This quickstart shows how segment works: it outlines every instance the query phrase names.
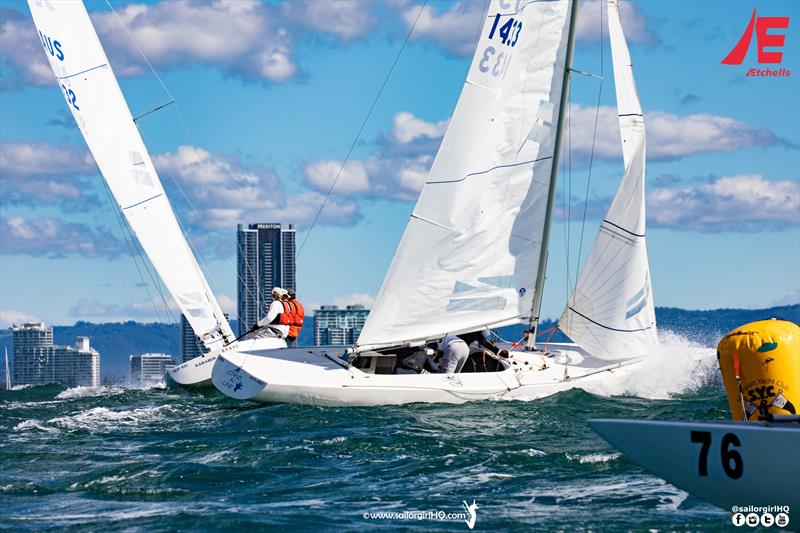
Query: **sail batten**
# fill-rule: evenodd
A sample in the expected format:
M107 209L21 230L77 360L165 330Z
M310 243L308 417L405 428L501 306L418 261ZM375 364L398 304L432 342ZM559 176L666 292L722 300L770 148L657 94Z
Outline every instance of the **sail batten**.
M554 139L564 75L571 2L511 2L496 0L490 2L472 63L442 143L358 342L359 346L401 344L527 320L530 313L541 248L541 238L555 144ZM491 280L508 280L500 284Z
M28 0L36 28L61 91L117 204L155 269L199 338L209 349L214 350L234 340L234 335L218 303L206 281L183 234L146 148L83 3L79 1Z
M567 303L559 321L559 327L571 338L594 356L610 360L651 355L657 343L657 333L645 234L645 130L642 112L633 75L632 64L621 24L618 0L608 0L608 23L614 69L615 86L623 154L624 172L619 188L600 227L598 234L574 290Z

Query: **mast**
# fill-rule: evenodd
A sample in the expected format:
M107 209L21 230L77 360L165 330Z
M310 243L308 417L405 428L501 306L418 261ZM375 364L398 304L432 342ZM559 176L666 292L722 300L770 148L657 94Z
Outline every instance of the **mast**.
M536 278L526 350L531 351L535 350L535 343L540 315L547 263L549 252L549 241L551 230L551 222L556 193L563 135L564 111L568 104L571 75L571 67L573 58L578 8L578 0L571 0L568 40L565 62L555 141L547 203L542 235L542 241Z

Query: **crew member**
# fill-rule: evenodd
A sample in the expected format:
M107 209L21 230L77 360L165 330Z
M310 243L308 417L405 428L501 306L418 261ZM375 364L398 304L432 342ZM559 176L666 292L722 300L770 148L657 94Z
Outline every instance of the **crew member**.
M439 364L439 372L451 374L456 373L461 370L469 355L469 347L462 339L455 335L447 335L438 343L438 350L442 352L443 356Z
M259 327L267 327L274 332L281 338L286 338L289 332L289 325L280 323L279 317L285 312L284 302L281 299L287 294L285 290L279 287L274 287L271 294L273 300L268 310L267 316L260 320L257 325Z
M476 332L465 333L457 336L460 338L469 346L476 342L480 347L497 355L499 351L498 347L487 339L487 332L476 331Z
M286 310L281 317L281 323L289 325L288 335L285 337L288 343L294 342L297 338L304 323L304 309L302 305L296 298L296 292L293 288L288 288L286 297L281 300Z

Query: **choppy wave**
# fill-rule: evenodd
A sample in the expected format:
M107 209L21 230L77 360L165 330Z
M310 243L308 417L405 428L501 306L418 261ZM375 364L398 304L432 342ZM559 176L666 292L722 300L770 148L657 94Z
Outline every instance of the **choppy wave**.
M176 408L170 405L159 405L161 406L148 407L126 410L114 410L104 407L96 407L70 415L56 418L49 420L48 424L71 430L81 429L91 431L99 431L124 427L137 428L146 427L148 422L161 421L167 416L176 412Z
M57 394L55 399L65 399L80 398L90 396L96 396L118 394L124 393L126 389L122 387L118 386L109 387L105 386L97 387L91 387L79 386L77 387L69 388Z

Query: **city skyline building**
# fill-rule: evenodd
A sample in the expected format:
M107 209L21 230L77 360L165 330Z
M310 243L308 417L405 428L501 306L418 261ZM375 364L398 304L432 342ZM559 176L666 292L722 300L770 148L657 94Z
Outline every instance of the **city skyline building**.
M237 291L238 335L248 332L262 317L266 316L268 308L272 301L271 294L272 289L277 286L287 289L296 289L296 266L295 262L296 242L296 231L292 223L285 230L280 223L255 223L244 227L241 223L237 227Z
M175 363L171 355L162 353L143 353L145 354L130 355L130 366L129 377L131 384L140 386L157 384L163 382L165 373L170 369L175 367Z
M314 346L333 345L347 345L355 343L365 323L370 311L362 305L348 305L342 310L336 305L324 305L314 311Z
M183 314L181 314L180 325L180 358L181 362L185 362L208 352L208 350L200 341L197 337L191 325Z
M79 336L73 346L61 346L53 344L53 328L42 323L12 324L13 344L13 365L14 383L19 385L59 383L71 387L81 386L96 387L100 386L100 354L90 346L89 337Z
M196 335L191 325L183 314L181 314L180 325L180 362L186 362L192 359L203 355L209 352ZM229 320L229 313L223 313L226 320Z

